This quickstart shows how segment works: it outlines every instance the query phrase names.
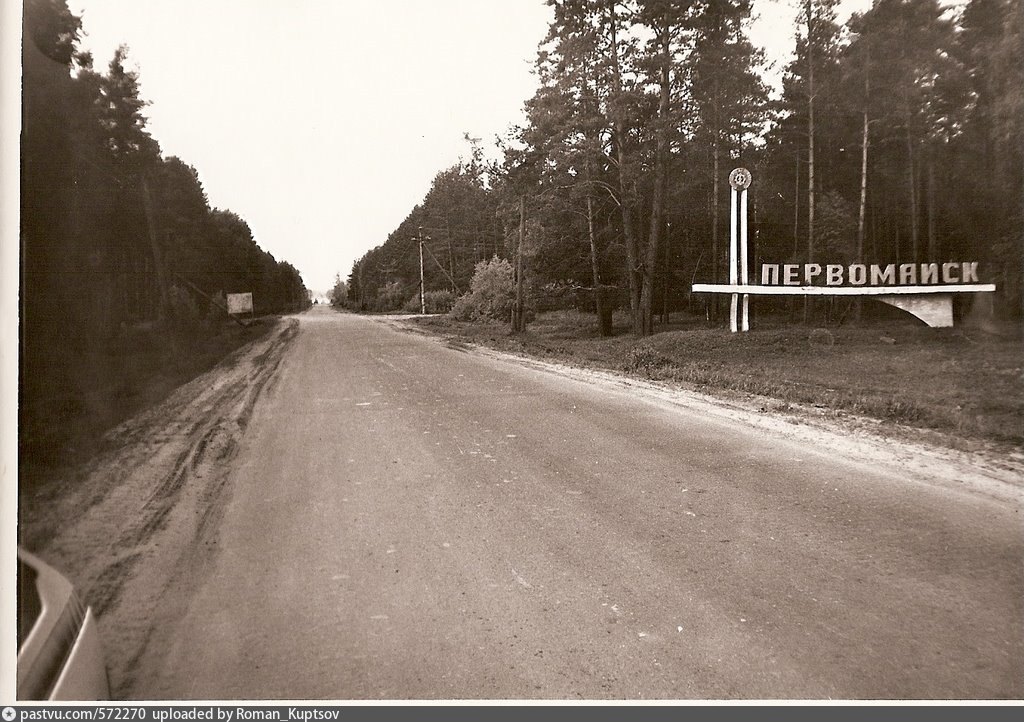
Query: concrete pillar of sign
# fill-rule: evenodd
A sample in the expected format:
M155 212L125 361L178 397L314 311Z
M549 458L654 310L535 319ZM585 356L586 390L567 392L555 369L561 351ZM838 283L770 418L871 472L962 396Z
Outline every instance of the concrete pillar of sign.
M874 297L878 300L903 310L922 320L930 327L953 327L952 302L952 294L946 294L894 295L881 295Z

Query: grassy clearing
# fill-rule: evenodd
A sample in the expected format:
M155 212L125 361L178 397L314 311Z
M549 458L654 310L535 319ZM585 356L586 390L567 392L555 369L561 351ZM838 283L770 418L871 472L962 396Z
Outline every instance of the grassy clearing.
M468 342L580 366L612 370L664 382L674 382L707 391L729 391L753 394L777 401L772 410L787 411L790 404L818 407L981 440L1024 447L1024 356L1020 339L998 338L960 329L932 329L913 324L817 329L795 325L771 325L771 321L759 320L757 328L746 334L732 334L720 327L712 328L702 320L678 315L651 337L639 340L626 332L625 318L617 320L615 337L599 338L591 315L562 311L540 315L524 334L511 336L506 324L465 324L442 317L415 319L420 327Z

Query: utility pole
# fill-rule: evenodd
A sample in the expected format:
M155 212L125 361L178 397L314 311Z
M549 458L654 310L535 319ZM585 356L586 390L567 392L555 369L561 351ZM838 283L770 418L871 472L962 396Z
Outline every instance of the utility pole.
M422 226L419 226L417 236L419 251L420 284L419 291L420 299L421 315L425 315L424 277L423 246L424 238L422 232Z

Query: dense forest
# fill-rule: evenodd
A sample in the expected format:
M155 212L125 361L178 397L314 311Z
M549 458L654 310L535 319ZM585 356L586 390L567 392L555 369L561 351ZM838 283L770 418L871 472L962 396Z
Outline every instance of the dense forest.
M195 169L176 157L164 157L157 142L147 131L137 74L127 67L127 49L119 48L104 71L95 70L92 57L78 48L82 20L69 11L65 0L25 0L23 30L23 96L21 182L21 451L32 452L50 436L36 432L84 410L92 391L126 377L126 364L143 352L160 357L163 364L173 364L220 330L226 320L225 293L253 292L256 315L296 310L308 304L307 292L296 269L259 248L246 222L230 211L211 208Z
M428 194L383 244L356 261L347 285L350 305L367 311L409 307L419 294L419 238L425 237L425 290L465 294L476 263L492 256L514 260L531 307L578 306L608 319L613 308L627 310L634 334L650 334L659 315L682 309L714 319L721 313L712 298L689 293L693 281L723 281L727 276L729 171L738 165L751 169L750 227L752 263L887 263L979 261L983 281L996 283L995 312L1006 321L1021 318L1024 235L1024 127L1024 4L1016 0L975 0L949 7L935 0L879 0L842 26L836 20L836 0L799 0L795 34L796 50L776 99L765 84L764 55L748 38L752 0L549 0L555 17L536 57L537 92L526 104L527 121L502 138L502 158L486 164L478 155L438 174ZM832 303L758 300L758 310L814 321L840 316Z

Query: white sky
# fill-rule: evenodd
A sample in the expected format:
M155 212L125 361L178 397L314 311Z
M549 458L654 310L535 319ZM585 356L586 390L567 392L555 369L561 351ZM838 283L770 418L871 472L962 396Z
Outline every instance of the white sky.
M197 169L212 206L233 210L248 222L260 247L298 267L309 289L329 290L336 272L346 278L355 259L383 241L424 197L435 174L468 154L463 132L488 142L522 119L521 107L537 87L531 66L552 14L542 0L69 0L72 11L84 18L84 47L94 52L96 68L104 70L118 43L128 44L130 64L139 70L142 96L149 101L149 128L167 156L176 155ZM753 40L781 67L792 52L794 0L754 0ZM839 19L870 6L870 0L843 0Z

